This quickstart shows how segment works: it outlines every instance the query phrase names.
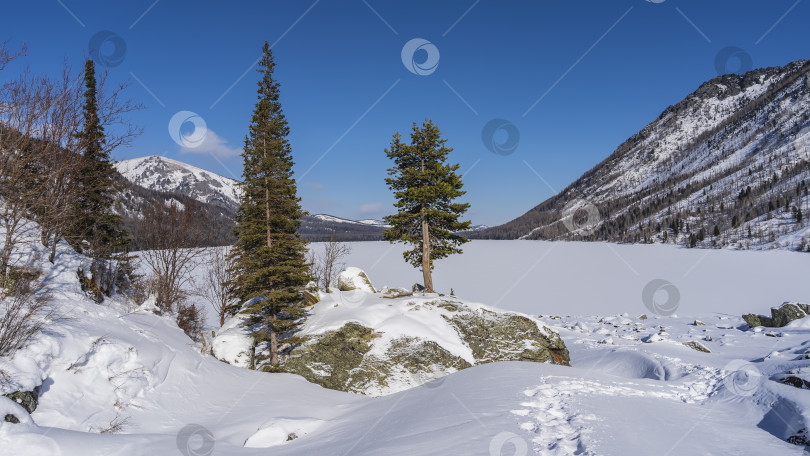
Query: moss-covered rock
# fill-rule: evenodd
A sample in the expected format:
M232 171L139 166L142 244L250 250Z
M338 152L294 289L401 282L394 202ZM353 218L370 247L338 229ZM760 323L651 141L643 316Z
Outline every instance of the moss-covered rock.
M748 326L752 328L759 326L770 327L783 327L792 321L806 317L809 313L810 307L806 304L786 302L779 306L771 309L771 317L767 317L762 315L752 314L744 314L742 317Z
M35 387L33 391L20 391L4 395L4 396L20 406L29 414L33 413L36 409L38 405L40 387ZM22 416L17 416L14 414L6 414L4 417L4 421L14 424L19 424ZM18 414L24 412L20 411Z
M523 314L497 312L478 305L471 305L452 297L405 296L391 299L384 293L374 294L362 291L366 297L362 305L372 318L358 317L358 308L332 305L343 298L342 294L355 292L338 292L321 296L323 300L313 308L313 312L331 325L344 325L325 332L316 325L312 328L304 328L301 335L302 342L283 355L276 370L300 375L309 381L327 388L376 396L389 394L426 383L436 385L433 381L452 373L479 364L501 361L524 361L569 365L569 354L559 335ZM376 322L386 322L379 328Z
M784 303L783 305L771 309L773 320L773 325L776 327L783 327L791 321L803 318L808 315L800 306L795 303Z
M3 395L23 407L29 414L34 412L38 405L40 387L36 387L33 391L21 391Z
M304 301L307 306L311 306L317 304L320 300L320 299L317 292L318 291L314 292L307 290L303 290L302 294Z
M389 381L394 377L416 387L417 379L424 378L428 380L439 374L454 372L471 366L467 361L450 353L435 342L404 337L391 340L383 355L369 354L375 341L381 334L351 321L336 331L331 331L317 337L311 337L309 341L291 352L283 361L280 371L301 375L309 381L330 389L374 395L385 393L389 388Z
M753 328L761 326L766 326L762 322L762 317L756 314L745 314L741 316L743 319L750 328Z
M478 364L500 361L520 361L543 362L564 365L570 365L569 353L559 335L547 329L541 330L535 322L524 316L509 314L498 314L484 309L479 312L463 312L446 318L456 330L463 341L470 347Z
M682 344L694 350L706 353L711 353L711 352L706 346L701 343L697 341L687 341L689 342L685 342Z
M360 367L366 354L371 350L373 339L380 336L371 329L358 324L349 322L336 331L330 331L317 338L311 338L299 347L293 350L284 360L281 370L303 376L309 381L331 389L346 391L352 391L352 382L356 369Z

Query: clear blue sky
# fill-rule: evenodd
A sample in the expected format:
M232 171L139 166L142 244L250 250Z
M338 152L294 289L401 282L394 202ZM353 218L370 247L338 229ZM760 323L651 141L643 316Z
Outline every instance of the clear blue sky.
M107 30L116 35L102 42L101 56L121 57L109 70L112 81L131 81L129 96L147 107L130 118L146 130L129 148L114 151L115 160L154 154L165 155L233 178L241 175L241 157L232 154L241 148L255 99L256 71L248 70L258 58L263 41L273 42L284 108L290 124L296 175L305 210L351 218L378 218L393 211L391 195L383 180L389 163L383 152L396 130L406 135L413 122L429 117L437 123L454 150L450 159L461 164L472 223L499 224L518 216L561 189L612 152L616 146L717 73L717 55L730 45L742 49L724 65L731 72L739 69L749 55L753 67L774 66L809 57L807 36L810 0L595 0L545 1L448 0L391 2L382 0L214 1L138 0L123 2L71 0L49 0L6 3L0 17L0 39L14 48L26 42L29 54L0 74L5 79L26 65L36 72L56 74L66 58L78 71L95 34ZM209 133L201 146L185 150L172 139L167 126L178 111L192 111L204 119ZM431 42L439 52L438 66L428 75L413 74L402 62L402 47L415 37ZM509 155L491 153L482 142L482 130L491 119L506 119L520 134L517 148ZM508 141L507 129L495 132L495 143ZM429 56L424 48L414 54L417 65ZM190 123L180 129L188 134Z

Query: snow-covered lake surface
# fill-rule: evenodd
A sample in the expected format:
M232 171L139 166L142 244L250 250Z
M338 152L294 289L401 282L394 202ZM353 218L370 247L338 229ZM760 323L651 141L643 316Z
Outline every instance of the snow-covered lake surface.
M710 313L762 312L785 301L810 301L810 255L782 250L762 251L745 251L689 249L666 245L623 245L599 243L525 241L472 241L463 247L464 253L435 262L434 284L438 292L449 293L451 288L461 298L531 314L556 315L606 315L626 312L635 315L649 313L642 300L642 291L649 282L658 279L668 281L676 287L680 295L677 315L699 315ZM343 262L365 270L375 286L407 287L422 282L421 273L402 260L403 245L384 242L349 243L353 251ZM314 249L322 248L317 244L312 244Z
M72 319L55 324L12 359L0 359L3 393L42 385L39 408L29 417L11 400L0 397L0 414L14 413L23 417L22 424L0 423L0 455L375 455L652 455L807 455L806 443L794 438L807 435L810 422L810 393L782 381L787 375L810 382L810 316L785 328L747 328L739 314L764 311L784 301L807 301L810 255L785 252L748 252L689 250L660 246L494 241L468 243L465 254L437 263L435 281L440 291L454 290L464 300L529 313L560 334L570 351L572 367L513 362L479 365L420 386L378 398L326 390L295 375L258 373L218 361L185 336L169 315L160 316L115 299L98 306L81 291L75 271L89 262L62 244L55 265L35 259L60 309ZM400 258L401 247L382 243L357 243L345 263L365 269L375 286L409 286L421 277ZM656 288L680 295L676 316L657 315L644 305L641 291L655 278L672 283ZM359 315L364 322L375 319L363 313L363 304L385 301L378 296L367 300L352 300L356 307L329 315L330 326L335 315ZM670 297L653 294L657 306Z

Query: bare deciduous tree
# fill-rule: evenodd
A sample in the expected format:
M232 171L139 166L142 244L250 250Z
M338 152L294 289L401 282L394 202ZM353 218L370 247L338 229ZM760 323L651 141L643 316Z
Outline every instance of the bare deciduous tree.
M61 319L56 310L51 304L51 297L41 289L35 278L23 272L8 289L0 289L0 307L2 315L0 319L0 356L13 356L16 351L24 347L48 325Z
M29 242L37 228L30 220L38 222L40 230L40 242L45 246L51 245L50 260L54 260L56 245L73 222L72 203L79 195L80 189L73 183L81 167L82 152L85 146L77 133L82 127L82 78L72 72L69 66L65 64L60 78L37 77L25 69L18 77L0 83L0 200L0 227L4 232L3 244L0 253L0 271L6 272L14 249L22 242ZM128 143L141 132L126 121L125 115L142 107L123 98L124 83L104 93L100 89L99 112L100 120L107 133L105 147L109 150ZM0 42L0 71L10 61L23 53L12 53ZM103 76L100 87L105 85Z
M192 198L183 199L182 207L174 202L165 203L157 200L143 208L143 218L139 228L139 236L144 248L140 257L148 266L151 272L151 288L156 297L158 307L164 311L171 311L188 296L185 287L192 281L191 272L199 263L206 250L200 246L206 245L211 235L201 211L195 210L197 204Z
M235 313L234 306L237 300L234 300L230 291L230 284L233 280L234 276L228 260L227 254L223 248L213 248L208 250L208 255L206 259L208 269L204 279L206 283L199 287L198 295L211 304L219 319L220 326L224 325L225 319L227 316Z
M335 282L340 271L346 265L340 261L352 252L349 245L336 241L333 236L329 241L324 243L321 252L310 251L309 260L311 271L311 275L316 278L318 285L327 291Z

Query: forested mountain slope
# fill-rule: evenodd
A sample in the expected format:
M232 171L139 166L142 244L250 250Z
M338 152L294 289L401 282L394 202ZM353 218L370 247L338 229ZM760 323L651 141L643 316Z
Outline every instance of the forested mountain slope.
M808 236L808 195L810 124L810 63L798 61L785 66L754 70L743 75L723 75L705 83L679 103L666 109L658 118L618 147L612 154L558 194L508 223L476 233L474 237L496 239L602 240L631 243L657 243L666 242L698 247L727 246L742 248L785 248L806 250Z

